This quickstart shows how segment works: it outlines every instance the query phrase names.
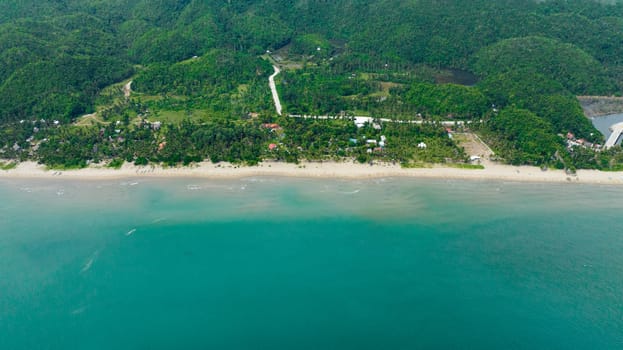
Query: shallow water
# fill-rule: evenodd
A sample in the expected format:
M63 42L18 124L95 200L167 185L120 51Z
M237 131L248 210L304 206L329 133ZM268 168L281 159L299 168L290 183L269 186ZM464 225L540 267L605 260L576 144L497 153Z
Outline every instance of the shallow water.
M139 349L200 348L257 349L502 348L578 348L609 349L623 347L623 229L619 229L623 188L585 185L380 179L360 181L253 178L236 180L143 180L88 182L0 180L0 349Z

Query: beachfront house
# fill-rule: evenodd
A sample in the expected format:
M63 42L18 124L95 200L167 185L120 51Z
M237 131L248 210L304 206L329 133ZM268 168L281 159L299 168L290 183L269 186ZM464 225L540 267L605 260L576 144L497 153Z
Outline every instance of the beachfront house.
M384 147L386 146L386 142L387 140L386 136L382 135L381 134L380 139L379 146L383 148Z
M470 162L473 163L480 163L481 159L481 157L476 155L471 155L470 158Z

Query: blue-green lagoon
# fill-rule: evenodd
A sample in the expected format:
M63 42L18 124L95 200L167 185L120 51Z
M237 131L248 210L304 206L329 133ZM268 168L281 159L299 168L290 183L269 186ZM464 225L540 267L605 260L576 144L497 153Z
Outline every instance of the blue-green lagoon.
M184 179L165 180L143 179L76 182L65 180L0 180L0 349L539 349L622 349L623 345L623 188L591 185L444 181L412 179L318 180L260 177L228 180Z

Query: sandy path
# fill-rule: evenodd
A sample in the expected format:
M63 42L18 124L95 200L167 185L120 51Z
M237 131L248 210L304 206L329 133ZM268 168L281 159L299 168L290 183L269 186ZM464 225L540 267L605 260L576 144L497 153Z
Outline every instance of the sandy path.
M123 86L123 92L126 99L130 97L132 90L131 91L131 86L133 82L134 81L129 81L128 83Z
M276 111L278 115L282 115L282 108L278 93L276 87L275 80L274 80L276 76L280 73L280 69L275 65L273 65L274 71L274 73L270 76L269 77L269 84L271 91L273 100L275 105Z

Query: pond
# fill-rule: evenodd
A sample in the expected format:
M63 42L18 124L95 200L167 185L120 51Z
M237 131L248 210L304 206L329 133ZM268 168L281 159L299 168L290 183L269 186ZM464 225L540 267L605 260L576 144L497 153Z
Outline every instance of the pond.
M446 69L440 74L435 77L436 83L439 84L444 84L449 83L467 86L472 86L476 84L479 80L477 76L470 72L465 70L455 69Z

